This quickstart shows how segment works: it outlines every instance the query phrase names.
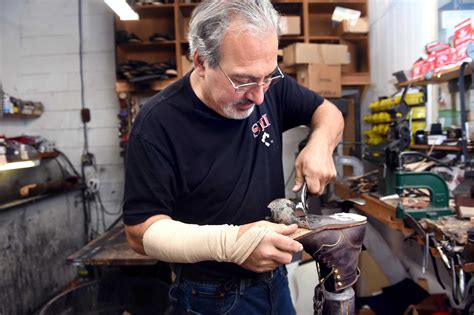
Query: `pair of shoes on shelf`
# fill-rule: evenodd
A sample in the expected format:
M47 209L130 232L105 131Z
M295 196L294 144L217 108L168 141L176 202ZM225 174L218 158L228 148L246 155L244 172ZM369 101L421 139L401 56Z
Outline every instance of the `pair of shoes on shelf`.
M176 63L171 61L167 62L158 62L153 64L153 66L159 74L160 73L165 74L170 78L176 77L177 75L176 67Z
M174 61L164 62L157 62L153 64L150 64L146 62L137 60L130 60L125 64L119 64L117 67L117 78L127 80L132 83L135 83L145 81L164 79L168 79L177 77L176 65Z
M150 42L156 42L167 41L171 41L175 40L175 36L171 34L169 34L157 33L159 32L155 33L149 37Z
M142 39L135 34L134 33L130 33L124 30L120 30L115 33L115 37L116 43L122 44L123 43L142 43L143 41Z

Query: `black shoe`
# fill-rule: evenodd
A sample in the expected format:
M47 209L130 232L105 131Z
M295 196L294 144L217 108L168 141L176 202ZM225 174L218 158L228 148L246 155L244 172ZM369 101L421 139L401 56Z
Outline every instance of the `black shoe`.
M140 43L144 41L134 33L130 33L124 30L120 30L116 32L115 37L116 43L122 44L125 43Z

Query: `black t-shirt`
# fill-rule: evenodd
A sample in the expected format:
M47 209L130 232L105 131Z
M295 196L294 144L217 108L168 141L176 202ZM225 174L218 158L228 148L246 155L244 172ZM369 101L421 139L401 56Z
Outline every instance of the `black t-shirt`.
M282 160L282 132L297 126L309 124L314 110L324 101L321 96L297 84L295 80L288 77L269 88L261 105L257 106L247 119L235 120L222 117L202 103L191 88L189 74L156 95L145 104L137 116L130 134L126 162L126 171L123 212L125 225L140 224L152 215L165 214L178 221L202 225L234 224L239 225L264 219L270 214L267 206L273 199L285 197ZM198 273L224 278L237 275L250 276L250 272L232 263L202 262L183 266Z

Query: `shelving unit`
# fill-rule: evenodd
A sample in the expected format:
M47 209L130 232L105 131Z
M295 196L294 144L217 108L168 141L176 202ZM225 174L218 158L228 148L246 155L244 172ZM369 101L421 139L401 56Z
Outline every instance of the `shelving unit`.
M124 31L132 33L141 38L143 42L116 43L116 65L126 64L131 60L143 61L150 65L165 62L175 64L177 74L176 78L171 78L148 81L137 84L131 84L126 78L118 77L116 83L116 90L118 94L127 94L120 101L120 130L121 146L124 147L128 137L128 131L140 106L140 99L144 96L149 96L161 90L183 76L190 67L190 62L186 58L189 51L189 44L187 40L187 33L190 17L197 3L186 3L177 0L173 3L166 3L159 5L143 5L133 7L141 18L137 21L122 21L115 17L115 31ZM297 16L301 18L300 35L284 35L280 37L280 49L294 43L317 43L344 44L348 46L351 57L351 63L342 67L342 86L349 86L361 89L370 83L369 50L369 34L338 35L331 20L332 14L336 6L340 6L361 11L361 17L368 17L368 0L274 0L273 5L284 16ZM173 40L165 40L157 42L150 42L149 37L156 33L172 35ZM281 64L282 71L290 75L295 75L295 69L286 68ZM122 113L128 110L128 115Z
M438 72L433 74L431 78L422 78L398 83L398 87L404 87L409 85L414 86L421 86L434 85L444 83L453 80L458 79L460 75L460 70L461 66L457 66L450 69L443 71ZM412 144L409 149L416 150L427 150L442 151L456 153L461 153L463 150L462 143L459 139L459 143L455 145L448 145L446 144L433 146L433 145L416 144ZM467 141L466 146L466 152L473 152L474 148L474 144L471 139L471 142ZM471 67L467 67L464 72L465 77L472 76L472 71Z
M130 60L140 60L151 64L159 62L172 62L176 64L177 78L182 77L185 73L185 67L182 56L186 55L190 49L187 40L187 27L191 14L198 3L189 3L176 2L157 5L141 5L134 8L141 18L137 21L122 21L115 17L115 30L133 33L141 38L144 42L122 43L116 44L116 58L117 64L123 64ZM368 0L342 0L336 1L326 0L274 0L273 2L276 9L283 15L296 15L301 17L301 35L280 36L280 49L295 42L312 43L328 43L348 45L351 56L351 64L342 66L342 86L362 86L370 84L369 49L369 35L337 35L331 21L331 16L336 6L340 6L361 11L361 17L367 17L368 11ZM118 92L144 93L143 89L138 89L124 80L118 80L116 87ZM149 92L157 92L175 80L157 80L161 83L149 83ZM150 42L149 37L156 33L172 35L175 39L157 42Z
M459 77L460 67L461 66L457 66L457 67L434 74L432 78L430 79L419 79L411 80L399 83L398 86L402 87L406 86L410 84L413 85L422 86L432 84L436 84L446 82L450 80L455 79ZM470 67L466 69L466 75L467 75L471 74L471 70Z

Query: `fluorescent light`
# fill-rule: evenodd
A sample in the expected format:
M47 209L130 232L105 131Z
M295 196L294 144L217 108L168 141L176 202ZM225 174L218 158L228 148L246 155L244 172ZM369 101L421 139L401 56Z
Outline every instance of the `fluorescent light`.
M127 0L104 0L105 3L119 16L121 20L138 20L139 18L138 14L134 11L126 1Z
M10 162L11 163L1 164L0 167L0 171L12 170L17 169L34 167L38 165L39 165L39 160L27 160L29 161Z

